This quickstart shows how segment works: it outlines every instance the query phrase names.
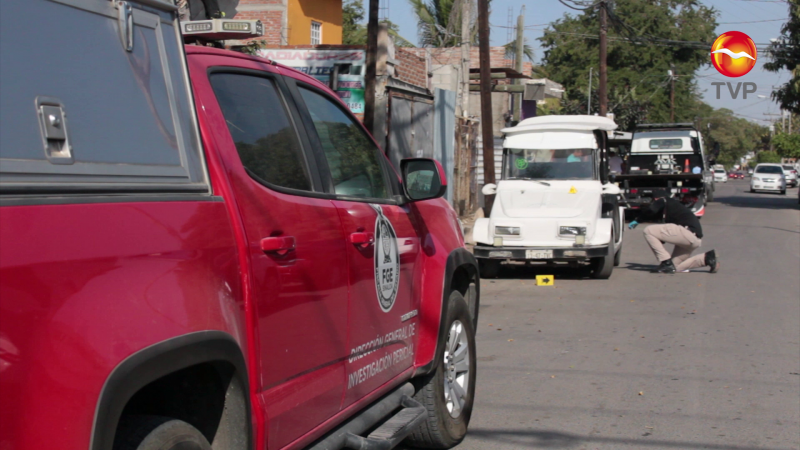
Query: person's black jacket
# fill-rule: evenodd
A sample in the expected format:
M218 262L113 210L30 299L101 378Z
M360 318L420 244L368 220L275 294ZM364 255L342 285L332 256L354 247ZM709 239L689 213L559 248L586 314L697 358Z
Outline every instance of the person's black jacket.
M638 222L655 222L672 223L685 227L695 234L698 238L702 239L703 235L699 219L694 215L695 214L680 202L672 198L658 198L652 202L649 206L640 210L636 220Z

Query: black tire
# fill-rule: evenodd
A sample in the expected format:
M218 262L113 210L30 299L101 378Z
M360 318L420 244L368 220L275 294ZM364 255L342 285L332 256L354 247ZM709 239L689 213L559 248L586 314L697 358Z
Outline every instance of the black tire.
M479 259L479 270L481 278L495 278L498 276L501 266L500 260L484 259Z
M754 188L753 190L752 186L750 189L750 193L754 193L756 192Z
M475 334L467 305L462 295L457 291L453 291L448 300L449 305L444 327L440 332L445 334L442 348L437 349L435 360L439 363L433 373L412 380L417 390L414 398L426 407L428 413L425 421L406 439L406 443L419 448L445 449L453 447L462 441L466 434L473 406L476 372ZM445 381L449 371L445 359L445 352L450 335L450 329L459 323L466 339L468 373L464 375L467 383L463 406L455 418L450 412L445 401Z
M785 189L780 191L780 195L786 195L786 191Z
M167 417L155 416L130 416L122 419L116 433L113 450L211 450L211 446L204 435L198 430L187 422Z
M706 195L706 202L711 202L715 199L714 198L715 189L713 188L709 189L708 188Z
M602 257L592 258L591 261L592 277L596 279L606 279L610 278L614 266L616 249L615 248L615 234L612 230L611 240L609 246L609 251L607 255Z

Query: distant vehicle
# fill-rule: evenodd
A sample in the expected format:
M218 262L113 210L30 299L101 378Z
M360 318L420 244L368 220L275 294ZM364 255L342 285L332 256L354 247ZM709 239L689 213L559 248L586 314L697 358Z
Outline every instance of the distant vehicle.
M782 165L788 187L794 187L798 185L798 172L794 166L787 164Z
M740 171L738 171L733 173L733 179L744 179L745 177L745 176L744 172Z
M779 191L781 195L786 195L786 180L783 169L780 164L759 164L756 167L750 183L750 192L755 192L758 190Z
M728 176L725 170L723 169L714 169L714 181L717 182L721 182L726 183L728 180Z
M748 176L752 176L752 175L754 172L752 168L749 168L747 172Z
M665 124L640 124L633 134L630 152L627 155L625 173L616 176L615 180L623 190L629 208L633 211L651 204L653 192L664 189L668 190L697 216L702 217L705 212L705 204L714 198L714 169L720 169L727 179L723 165L717 165L712 168L708 166L708 160L713 158L718 151L714 150L712 155L706 155L704 142L701 134L692 123L669 123Z
M479 263L481 276L496 277L502 262L511 260L550 263L569 263L574 267L588 264L594 278L607 279L620 260L623 231L623 208L619 203L620 188L610 181L608 154L608 133L618 127L610 118L574 115L570 116L545 116L526 119L517 126L505 129L502 179L496 184L486 184L481 191L486 195L497 195L489 217L476 220L473 233L476 242L474 253Z

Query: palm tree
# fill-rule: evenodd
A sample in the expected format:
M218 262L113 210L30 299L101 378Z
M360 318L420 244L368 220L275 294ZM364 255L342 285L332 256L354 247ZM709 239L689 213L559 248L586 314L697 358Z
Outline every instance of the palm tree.
M461 1L471 1L469 0L409 0L418 20L418 29L420 45L424 47L452 47L460 45L461 41ZM471 21L470 40L472 44L477 44L477 25L476 14L472 14L473 20Z
M516 39L504 45L505 51L505 57L512 60L516 58L517 44ZM527 44L527 40L526 38L523 44L523 57L529 61L533 63L534 55L533 48Z

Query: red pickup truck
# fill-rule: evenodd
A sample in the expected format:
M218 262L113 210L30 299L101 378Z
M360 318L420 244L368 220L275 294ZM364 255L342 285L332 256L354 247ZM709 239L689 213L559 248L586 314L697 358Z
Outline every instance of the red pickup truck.
M399 175L368 133L328 88L308 76L263 59L206 47L182 46L174 5L168 1L4 0L0 6L0 145L0 449L61 449L389 449L404 441L418 447L451 448L465 437L474 399L476 361L474 340L479 300L477 263L465 247L456 214L442 197L446 184L440 165L431 159L404 160Z

